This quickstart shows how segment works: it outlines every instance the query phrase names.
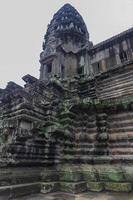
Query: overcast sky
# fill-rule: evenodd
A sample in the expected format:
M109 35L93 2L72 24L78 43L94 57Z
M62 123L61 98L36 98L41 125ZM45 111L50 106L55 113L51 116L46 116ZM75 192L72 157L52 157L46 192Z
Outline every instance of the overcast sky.
M47 28L48 24L52 18L54 13L61 7L66 3L71 3L80 13L82 15L87 26L90 34L90 40L95 44L100 42L129 28L133 26L133 0L0 0L0 88L4 88L9 81L13 81L19 84L23 85L23 80L22 82L21 77L27 74L30 74L36 77L39 77L39 70L40 66L39 61L39 55L42 49L42 44L43 38Z

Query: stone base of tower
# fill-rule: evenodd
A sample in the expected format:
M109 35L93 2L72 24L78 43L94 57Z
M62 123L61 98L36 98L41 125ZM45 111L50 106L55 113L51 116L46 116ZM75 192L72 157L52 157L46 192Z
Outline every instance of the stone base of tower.
M16 200L45 200L43 199L48 200L93 200L91 199L96 200L111 200L109 199L117 200L121 200L119 199L125 200L129 200L133 199L133 193L128 193L130 194L124 193L120 193L104 192L96 193L96 192L94 193L90 192L86 193L78 194L77 195L64 193L58 192L60 193L52 193L44 195L44 194L31 195L26 197L18 198L13 199Z
M100 165L100 164L93 165L89 164L80 165L68 164L64 164L64 165L52 167L53 168L31 168L27 167L21 168L13 168L1 169L0 174L1 174L0 179L0 198L7 199L9 198L14 199L23 196L34 194L49 194L55 193L59 195L65 194L67 196L71 196L71 198L77 198L79 194L86 193L90 193L90 192L94 194L98 192L118 192L116 193L123 192L128 193L132 192L133 188L133 169L132 165L127 164L117 164L113 165L105 164Z
M45 179L43 175L41 192L43 193L52 192L63 192L67 193L76 194L87 192L99 192L103 191L124 192L131 192L132 190L133 180L132 182L133 170L132 165L101 165L92 165L87 164L83 165L65 165L60 168L57 169L58 179L50 182L46 182L44 181L49 179ZM53 173L51 170L51 178L53 177ZM44 171L42 173L46 174L48 173ZM48 191L46 190L49 189Z
M17 197L39 193L41 189L41 178L40 174L41 170L38 168L33 168L35 167L29 168L24 168L20 167L15 168L11 167L13 168L1 168L0 171L0 200L3 199L13 199Z

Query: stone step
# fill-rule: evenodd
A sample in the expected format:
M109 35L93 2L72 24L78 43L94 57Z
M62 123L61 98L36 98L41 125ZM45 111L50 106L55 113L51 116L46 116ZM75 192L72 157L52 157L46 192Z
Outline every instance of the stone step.
M121 127L116 127L118 128L114 127L116 128L111 128L107 129L107 133L109 133L109 135L116 134L120 133L119 134L119 135L123 133L127 133L128 134L133 133L133 127L131 126L132 127L129 126L125 128Z
M129 90L132 86L133 85L133 81L127 82L125 80L125 84L124 82L119 82L121 83L117 84L112 85L114 84L104 87L100 88L102 89L98 88L96 91L96 92L98 95L103 94L108 92L109 93L116 90L119 91L117 90L129 88Z
M133 112L125 112L123 113L111 115L108 116L107 122L110 123L116 123L114 122L118 123L117 122L119 123L121 121L125 122L123 121L128 120L132 120L133 118Z
M91 128L92 127L96 125L96 121L90 121L92 122L85 120L82 119L81 121L77 121L75 120L77 119L73 120L69 118L66 119L66 118L65 118L60 121L61 125L63 123L64 124L68 124L73 126L74 128L74 126L78 127L86 125L86 126Z
M91 142L86 141L83 141L83 142L80 140L76 141L75 142L73 145L69 145L65 143L64 148L65 149L74 149L85 148L89 148L93 147L95 143L93 143L90 141ZM87 144L85 143L87 142Z
M103 79L100 78L102 78L101 76L98 80L97 78L97 83L99 86L99 81L100 81L104 84L108 83L106 82L111 82L115 80L119 80L120 78L127 77L131 75L132 75L132 70L128 70L126 71L123 73L124 72L121 73L117 73L112 76L107 77Z
M133 155L133 148L129 148L127 144L127 147L123 147L125 148L121 147L123 148L119 147L111 149L109 149L109 153L112 155Z
M3 196L3 198L11 199L15 199L14 198L26 195L29 195L39 193L41 189L41 182L36 182L38 183L31 183L25 184L13 185L0 187L0 197Z
M133 128L133 119L129 120L125 120L121 121L123 120L119 121L115 122L115 121L107 123L107 127L108 129L113 128L120 128L124 127L124 129L129 128L127 127Z
M122 134L116 133L109 135L109 143L111 141L115 141L113 142L118 141L116 142L120 141L125 140L123 141L128 141L133 140L133 132L126 134L126 132L124 133L120 133Z
M107 87L102 87L102 89L97 89L96 91L97 95L104 94L108 92L109 93L113 91L120 91L121 89L125 90L123 89L131 89L133 85L133 81L128 82L122 83L120 82L119 84L109 85L108 87L106 86Z
M97 129L95 122L94 124L88 123L90 124L86 124L85 127L83 126L73 126L73 123L72 125L68 124L64 124L64 129L69 130L72 132L74 130L75 133L76 129L80 132L83 130L83 127L87 129L88 129L88 132L91 132L92 129L92 132Z
M102 192L93 191L91 192L87 192L79 194L73 194L60 192L47 194L42 194L32 195L20 198L14 199L15 200L121 200L132 200L133 198L133 194L132 192L128 193L130 192L104 192L106 191ZM8 200L6 199L1 199L4 200Z
M133 112L127 113L129 112L124 112L126 113L122 113L113 115L109 115L108 120L107 118L107 122L112 123L123 121L128 120L132 120L133 118Z
M123 77L117 79L115 76L115 79L110 81L109 77L105 82L101 81L98 82L101 82L97 85L98 87L97 86L98 90L100 87L100 89L109 87L110 85L113 86L123 83L124 85L124 83L132 81L133 77L133 74L130 74L127 76L124 75Z
M63 192L72 193L73 194L85 192L87 191L87 185L85 181L82 181L74 183L70 182L60 182L60 191Z
M116 142L118 141L110 143L109 141L108 146L108 147L112 149L113 148L120 148L118 147L123 148L128 147L128 148L132 147L133 149L133 141L129 141L131 142L127 141L123 142L124 141L120 142L122 141Z
M79 160L82 164L82 162L87 163L91 163L89 164L96 163L100 163L98 164L110 161L110 157L112 160L112 157L111 156L103 155L99 155L95 154L91 155L83 155L79 154L77 155L73 155L67 154L69 155L64 155L64 157L60 159L65 160L67 160L67 162L71 161L75 162L73 161L78 161L79 164Z
M88 148L93 147L95 143L93 143L90 141L91 142L85 141L87 140L83 141L79 140L78 141L74 140L73 143L71 140L72 144L65 143L64 146L64 148L69 148L70 149L77 148L75 149L80 148ZM87 142L87 144L85 143Z
M62 163L73 164L71 163L75 164L78 164L80 162L82 164L99 164L112 163L113 164L117 163L121 163L125 164L128 163L133 164L133 155L123 155L125 154L117 155L100 155L96 154L94 155L90 155L86 156L82 155L81 157L81 155L77 156L77 155L72 156L68 155L67 157L65 156L59 160L62 162L60 163L64 162Z
M95 149L94 147L90 149L83 149L83 148L79 150L75 149L71 150L64 150L65 157L66 155L70 156L68 155L74 156L72 155L76 156L74 155L81 155L79 156L86 155L94 155L96 150ZM103 150L105 150L104 148ZM100 150L99 151L100 153Z
M123 89L123 88L116 90L112 90L109 92L104 92L106 93L102 92L99 96L98 94L99 99L104 100L105 99L116 98L117 96L117 98L122 96L131 95L133 94L133 87L131 86L132 87L128 88Z
M17 160L18 158L19 162L21 160L25 160L27 162L28 161L29 163L29 160L35 162L40 162L46 159L50 160L54 159L52 160L58 159L61 157L59 155L55 155L53 152L53 154L49 154L39 155L35 155L31 154L33 155L30 155L26 154L28 155L22 154L12 155L12 159L13 158Z
M133 155L126 155L122 154L124 155L120 154L122 155L112 155L112 163L120 163L127 164L125 163L133 164Z

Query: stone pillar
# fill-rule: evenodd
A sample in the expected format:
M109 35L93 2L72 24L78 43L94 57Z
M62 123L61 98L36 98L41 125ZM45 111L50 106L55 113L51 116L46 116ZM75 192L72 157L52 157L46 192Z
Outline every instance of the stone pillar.
M96 117L97 121L96 123L97 125L97 133L98 131L95 145L95 151L96 155L102 156L107 155L108 155L108 145L107 140L108 142L107 126L107 114L104 112L99 113L97 115L97 119Z

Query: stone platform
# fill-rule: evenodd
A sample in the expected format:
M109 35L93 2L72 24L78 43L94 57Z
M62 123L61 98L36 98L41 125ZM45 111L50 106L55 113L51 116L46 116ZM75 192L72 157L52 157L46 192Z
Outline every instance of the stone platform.
M97 193L93 193L89 192L91 193L86 193L78 195L70 195L63 193L56 193L45 195L42 194L34 195L29 196L15 199L13 200L133 200L133 193L113 193L105 192ZM4 200L5 199L0 199L0 200Z

